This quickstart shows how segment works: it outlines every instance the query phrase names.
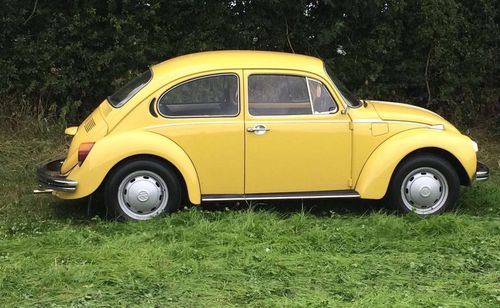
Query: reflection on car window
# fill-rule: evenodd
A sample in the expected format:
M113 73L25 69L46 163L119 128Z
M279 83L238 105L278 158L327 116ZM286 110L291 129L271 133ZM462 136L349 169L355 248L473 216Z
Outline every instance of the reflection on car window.
M148 83L152 76L151 70L149 70L138 76L132 80L112 95L108 97L108 100L111 105L115 107L121 107L137 93Z
M236 75L213 75L192 80L183 83L171 89L160 98L158 107L161 114L167 116L178 116L183 117L187 116L191 117L218 116L236 116L239 112L239 94L238 79Z
M308 78L309 87L311 100L312 100L314 112L315 114L328 113L333 113L337 111L337 105L335 104L333 99L329 92L324 85L320 82L316 80Z
M312 114L312 111L305 77L282 75L250 75L248 82L248 87L249 111L251 115L297 115Z

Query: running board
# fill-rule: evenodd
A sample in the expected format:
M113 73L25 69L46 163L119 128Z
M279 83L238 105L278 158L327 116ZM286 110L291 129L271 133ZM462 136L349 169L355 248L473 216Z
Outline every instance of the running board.
M354 190L337 190L335 191L304 192L282 193L265 193L240 195L236 194L224 194L202 195L202 201L227 201L250 200L267 200L302 199L344 198L360 198L360 195Z

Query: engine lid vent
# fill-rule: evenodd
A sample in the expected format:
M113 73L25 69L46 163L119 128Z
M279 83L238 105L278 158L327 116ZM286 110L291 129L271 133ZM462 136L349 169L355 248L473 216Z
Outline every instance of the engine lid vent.
M96 124L95 123L94 119L91 116L91 118L87 120L84 124L84 127L87 133L94 128Z

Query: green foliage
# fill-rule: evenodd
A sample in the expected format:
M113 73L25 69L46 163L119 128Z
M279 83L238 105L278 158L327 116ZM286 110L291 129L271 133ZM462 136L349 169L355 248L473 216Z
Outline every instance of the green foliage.
M431 108L465 125L481 116L499 114L500 36L498 0L404 0L274 1L186 1L176 0L166 1L98 0L32 1L3 0L0 4L0 72L0 94L3 114L18 112L21 104L33 112L46 114L49 107L55 105L59 115L71 122L80 119L103 99L149 65L178 55L205 50L240 49L278 50L316 55L333 64L338 76L363 97L403 101Z

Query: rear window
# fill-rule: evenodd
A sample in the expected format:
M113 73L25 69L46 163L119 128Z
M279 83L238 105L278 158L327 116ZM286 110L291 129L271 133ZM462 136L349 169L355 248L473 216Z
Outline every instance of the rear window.
M110 96L108 96L108 100L110 104L114 107L121 107L127 102L147 84L152 78L152 74L150 70L149 70L138 76L129 82L124 86Z

